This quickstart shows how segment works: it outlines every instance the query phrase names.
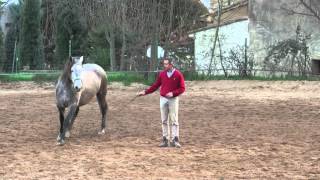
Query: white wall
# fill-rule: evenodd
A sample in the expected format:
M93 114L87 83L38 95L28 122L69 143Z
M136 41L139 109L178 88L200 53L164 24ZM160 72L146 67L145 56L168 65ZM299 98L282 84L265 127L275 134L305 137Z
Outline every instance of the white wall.
M204 5L206 7L209 9L210 7L210 0L200 0Z
M220 27L219 34L221 41L223 56L226 57L228 56L230 50L239 46L244 46L246 37L249 44L249 33L248 28L249 20L245 20L243 21L237 22ZM214 42L214 38L216 30L214 27L210 29L206 30L195 33L195 57L196 71L200 71L204 69L208 69L211 58L212 50ZM222 72L218 70L222 68L221 67L219 58L219 53L220 51L218 47L218 43L217 43L215 52L216 58L213 59L213 68L215 74Z
M6 23L10 22L9 14L9 10L8 6L5 6L3 9L3 11L0 17L0 25L1 29L4 34L5 37L7 33L7 31L9 29L7 29L5 25L6 25Z

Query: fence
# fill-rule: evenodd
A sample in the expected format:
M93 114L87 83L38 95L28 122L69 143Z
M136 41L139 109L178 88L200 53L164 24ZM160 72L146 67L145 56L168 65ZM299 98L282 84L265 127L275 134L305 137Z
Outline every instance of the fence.
M294 76L288 76L288 71L281 71L276 74L270 75L270 70L264 70L252 69L250 75L245 77L240 76L235 73L233 74L229 73L228 77L225 77L222 73L218 73L210 75L207 74L205 70L196 72L194 71L182 71L185 77L185 79L190 81L197 80L239 80L243 79L262 80L320 80L320 76L314 75L310 72L308 72L307 76L299 76L299 72L295 72ZM21 71L18 73L0 73L0 81L4 82L21 81L32 81L41 82L45 81L54 82L58 79L62 71L52 70L34 70L30 71ZM126 85L128 85L135 82L139 83L150 84L155 80L159 71L118 71L114 72L107 72L107 77L109 82L122 82ZM240 71L237 69L229 69L228 71L232 72ZM215 72L222 71L217 69Z

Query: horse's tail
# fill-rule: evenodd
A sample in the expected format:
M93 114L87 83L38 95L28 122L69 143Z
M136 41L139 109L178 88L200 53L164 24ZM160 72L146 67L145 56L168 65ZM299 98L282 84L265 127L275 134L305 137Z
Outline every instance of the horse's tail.
M101 83L99 93L106 95L107 93L107 76L105 71L104 70L102 74L102 72L100 73L101 77Z

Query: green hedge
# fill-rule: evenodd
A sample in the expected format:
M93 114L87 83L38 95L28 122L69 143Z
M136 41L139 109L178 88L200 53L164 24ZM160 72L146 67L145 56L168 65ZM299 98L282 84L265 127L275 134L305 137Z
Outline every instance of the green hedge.
M298 80L316 81L320 80L319 76L293 76L295 77L290 76L270 77L263 77L257 76L249 77L231 76L227 77L221 76L207 76L203 74L200 74L192 72L184 72L185 79L189 81L214 80L251 80L274 81L300 81ZM153 83L158 73L152 72L147 73L129 72L110 72L106 74L109 82L123 82L124 85L129 85L132 83L141 83L149 85ZM25 81L46 82L53 82L57 80L60 74L58 73L20 73L16 74L0 74L0 81L5 82Z
M18 73L16 74L0 74L0 81L3 82L11 82L24 81L45 82L53 82L57 80L61 74L57 73ZM110 72L112 73L107 73L107 78L109 82L123 82L124 85L130 85L130 84L135 82L139 83L150 84L154 81L155 73L150 73L147 77L144 73L126 72Z

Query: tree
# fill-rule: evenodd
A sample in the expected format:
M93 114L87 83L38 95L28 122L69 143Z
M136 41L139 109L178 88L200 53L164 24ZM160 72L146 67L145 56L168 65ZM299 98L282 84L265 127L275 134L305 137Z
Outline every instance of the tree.
M121 15L121 10L120 6L122 1L104 0L98 1L94 1L78 0L78 5L82 8L83 16L86 18L87 22L91 28L91 30L100 29L104 31L104 39L108 42L110 53L109 51L110 59L110 70L113 71L119 69L116 60L116 33L119 28L120 21Z
M311 70L310 58L308 49L307 42L310 38L310 35L304 36L300 36L301 28L298 24L296 34L297 32L296 39L287 39L279 42L275 45L271 46L266 57L265 56L264 63L265 67L271 70L271 73L275 73L277 71L281 71L288 72L288 75L293 76L296 72L304 76Z
M286 11L289 15L296 14L300 15L313 17L317 19L320 23L320 4L318 0L299 0L299 1L296 7L295 8L291 8L283 7L282 5L281 9ZM308 11L301 11L295 9L300 7L302 7Z
M111 70L117 70L119 65L122 70L126 69L126 61L129 60L129 66L130 68L133 59L139 59L139 61L146 61L145 54L148 45L153 45L152 52L153 59L151 69L154 70L157 64L156 51L158 45L170 44L170 35L174 32L180 35L187 35L188 30L194 28L195 21L202 13L205 8L200 8L200 3L195 0L173 0L169 1L165 0L152 0L148 1L134 0L109 0L93 1L79 0L78 3L82 9L81 11L86 18L89 25L92 29L102 27L105 32L105 38L110 48L110 58ZM116 45L117 39L121 39L119 49ZM146 67L146 62L142 63L135 63L136 64L140 64Z
M319 1L315 0L309 0L308 2L305 0L300 0L300 2L304 7L310 11L311 15L318 19L319 22L320 20L320 5Z
M9 19L11 19L11 23L6 34L4 42L5 54L5 58L3 68L4 71L8 72L12 71L12 64L15 52L16 47L19 41L19 36L21 24L21 15L23 4L23 0L18 0L20 1L16 4L10 4L8 8L9 8Z
M195 66L194 57L194 45L193 41L189 36L188 32L197 29L206 25L206 24L201 21L201 16L208 13L207 9L200 3L196 1L192 0L187 0L183 1L179 0L175 0L170 2L170 8L168 8L165 14L170 15L164 18L163 27L167 30L167 35L162 34L161 37L166 40L165 46L165 51L173 58L179 63L181 69L194 70ZM171 12L171 8L173 8L173 12ZM172 14L172 20L170 18Z
M109 47L108 43L105 39L105 36L104 29L96 29L89 32L88 42L89 46L89 61L94 63L98 64L106 69L110 69L110 62Z
M71 45L71 55L85 55L87 52L87 35L88 33L86 24L79 14L80 10L75 1L73 0L65 1L61 1L57 0L55 4L54 12L55 16L55 65L59 67L59 66L63 65L65 61L69 55L69 45Z
M127 28L128 23L126 22L127 18L126 16L127 12L127 1L122 1L121 5L122 11L121 13L122 17L121 34L122 41L122 45L120 59L120 70L122 71L126 70L126 66L127 64L125 54L126 56L127 44L127 40L126 35L127 37L128 26Z
M210 77L212 70L212 66L213 60L215 56L215 52L217 41L219 37L219 31L221 18L222 10L222 0L218 0L218 4L217 17L217 24L214 38L213 47L211 50L211 57L208 70L208 74Z
M22 19L20 48L20 59L22 63L22 65L26 66L29 65L30 69L34 69L41 68L43 65L43 59L41 46L42 36L40 29L40 0L25 0L22 12Z
M9 0L5 1L1 0L0 3L0 14L2 14L2 12L6 5L8 4Z
M4 35L1 29L0 30L0 72L2 71L5 61L5 56L4 41ZM0 1L0 17L2 16L2 12L4 7L7 3L7 1Z
M5 38L5 60L3 68L4 71L9 72L14 68L12 65L13 60L15 51L15 48L17 44L17 35L14 30L13 28L9 28L7 32L7 34Z
M2 30L0 30L0 71L2 71L4 63L5 63L5 52L4 43L4 39Z
M55 23L54 9L56 1L52 0L42 0L41 9L41 26L43 37L44 54L45 64L47 65L46 68L51 68L54 64L54 55L55 41L54 37Z

